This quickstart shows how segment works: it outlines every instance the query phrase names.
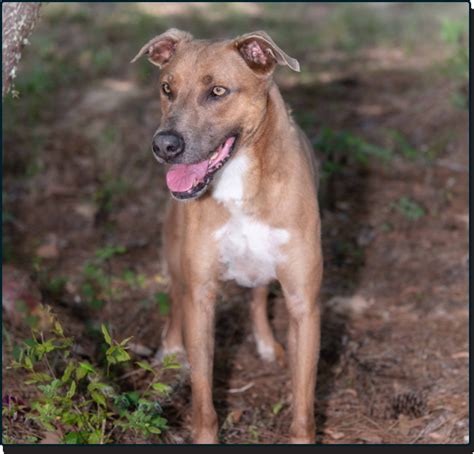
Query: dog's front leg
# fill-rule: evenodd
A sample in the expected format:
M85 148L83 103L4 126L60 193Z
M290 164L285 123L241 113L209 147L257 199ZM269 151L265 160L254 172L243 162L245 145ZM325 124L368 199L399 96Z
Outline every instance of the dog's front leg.
M193 439L195 443L217 443L217 417L212 400L213 361L214 343L215 288L207 284L193 285L186 294L184 300L185 344L191 371L192 399L192 425Z
M322 272L322 261L313 266L306 266L306 273L302 271L302 267L297 266L285 272L280 280L285 297L289 315L288 348L289 354L292 384L292 421L290 429L291 443L314 443L315 439L314 405L317 365L319 356L320 340L320 309L317 300L319 292Z

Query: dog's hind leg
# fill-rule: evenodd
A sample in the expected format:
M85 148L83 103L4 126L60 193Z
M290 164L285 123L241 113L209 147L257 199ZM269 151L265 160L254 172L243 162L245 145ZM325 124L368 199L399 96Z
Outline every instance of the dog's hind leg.
M282 269L279 278L285 298L289 317L288 346L290 369L292 377L292 405L291 442L299 444L314 443L315 437L314 402L317 366L319 356L320 338L320 309L318 298L322 275L322 257L319 251L309 257L304 257L305 248L301 251L293 249L294 255L291 259L295 266ZM301 262L296 261L299 257Z
M251 313L254 337L256 342L257 350L261 358L266 361L273 361L277 360L280 365L284 367L285 361L285 352L283 348L275 339L269 322L267 310L268 291L268 287L259 287L252 290Z

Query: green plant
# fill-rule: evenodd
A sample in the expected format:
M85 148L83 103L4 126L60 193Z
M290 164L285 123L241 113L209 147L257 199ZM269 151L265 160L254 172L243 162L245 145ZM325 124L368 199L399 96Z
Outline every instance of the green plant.
M169 314L170 306L170 300L168 294L167 294L163 292L159 292L155 294L155 301L158 306L160 315L161 315L165 316Z
M110 176L105 176L100 183L100 188L94 193L94 199L99 213L110 213L116 204L120 199L129 189L129 184L122 179Z
M392 205L395 208L406 218L410 220L416 220L426 215L426 210L419 204L416 201L404 196L400 198L397 202Z
M92 307L96 309L102 308L106 302L115 296L114 289L112 286L112 278L110 272L110 261L114 256L122 254L126 252L126 248L122 246L106 246L97 250L94 258L85 264L82 273L82 283L80 287L81 294L85 301Z
M128 338L120 342L113 340L105 324L101 327L104 340L107 346L105 374L99 367L75 357L73 352L74 338L65 336L61 325L49 308L45 308L52 327L45 333L32 329L33 338L25 342L11 367L27 371L28 375L24 385L37 395L28 408L17 404L3 407L3 415L7 423L12 421L12 416L20 411L25 412L25 418L34 421L42 430L56 434L64 444L98 444L114 442L114 432L130 430L142 436L160 435L167 426L167 420L163 417L159 399L170 393L171 387L158 381L159 371L155 370L149 363L142 361L134 363L137 367L152 377L145 389L122 392L110 379L110 369L120 364L131 364L131 358L127 350ZM168 357L163 364L163 369L174 369L180 367L174 358Z
M144 288L146 284L146 279L144 275L135 273L131 270L127 270L122 274L122 279L126 282L129 287L133 289L137 289Z
M407 139L400 132L396 130L390 130L386 132L391 136L392 140L393 138L394 146L395 150L399 152L404 157L408 159L412 159L414 160L420 157L421 153L409 143Z
M55 296L57 296L61 295L68 281L68 278L64 276L57 276L50 278L46 283L46 290L51 294Z
M451 48L452 54L446 61L445 70L448 75L454 79L458 80L461 84L454 93L452 98L453 104L457 107L466 108L468 104L468 94L467 85L469 77L468 31L468 25L467 21L457 21L449 19L445 19L442 23L441 30L441 36L444 42L448 44Z
M377 159L383 161L389 161L393 156L391 151L376 145L371 144L356 136L346 131L341 131L337 132L327 128L323 128L314 143L317 150L324 155L322 170L322 177L326 178L334 174L341 172L345 166L355 163L366 167L371 159Z

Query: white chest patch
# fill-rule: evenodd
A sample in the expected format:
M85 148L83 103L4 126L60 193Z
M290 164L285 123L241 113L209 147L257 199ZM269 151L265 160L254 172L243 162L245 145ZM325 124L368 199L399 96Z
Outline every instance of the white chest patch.
M244 213L241 207L244 196L244 179L248 164L248 158L243 153L231 160L224 168L213 189L213 197L218 201L224 204L231 213L231 217L226 224L214 232L214 236L219 245L219 260L222 265L221 279L226 280L234 280L240 285L247 287L255 287L264 285L276 277L276 265L286 259L281 250L281 246L288 242L290 236L287 230L270 226Z
M246 150L240 150L240 154L230 160L216 177L212 195L216 200L227 205L230 203L240 206L244 195L244 177L248 167L248 157L244 154Z
M247 287L256 287L264 285L276 277L276 265L285 259L279 248L289 240L289 234L285 229L273 228L236 210L229 221L214 233L215 237L219 243L220 261L223 267L223 272L221 276L222 280L234 280L240 285Z

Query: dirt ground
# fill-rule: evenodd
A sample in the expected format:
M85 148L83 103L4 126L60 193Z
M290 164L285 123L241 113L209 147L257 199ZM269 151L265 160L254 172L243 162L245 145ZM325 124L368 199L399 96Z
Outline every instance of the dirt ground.
M42 301L52 306L69 334L74 336L83 356L94 362L98 346L93 331L105 320L118 338L133 336L135 343L156 351L167 312L156 301L156 295L168 289L162 268L160 230L167 195L163 168L152 159L149 141L160 120L156 71L144 61L130 66L128 62L147 39L175 25L201 37L227 37L262 28L303 65L301 75L278 68L276 79L295 116L316 146L326 168L320 193L325 267L322 292L322 347L315 404L318 443L466 443L468 431L468 110L459 103L467 94L467 82L455 72L456 50L441 33L457 20L467 24L467 5L438 4L428 10L425 6L404 4L356 5L305 4L292 6L252 4L213 5L95 4L48 5L21 62L16 87L18 98L5 100L3 112L3 261L28 272L42 291ZM248 291L226 284L219 300L216 334L214 393L222 443L285 443L291 414L288 369L259 360L249 326ZM111 258L108 271L118 285L127 270L142 278L142 285L125 287L98 310L87 304L80 292L84 266L105 245L122 246L127 251ZM174 390L162 408L170 426L159 441L169 443L190 442L190 388L185 374L169 378ZM12 356L12 348L30 335L26 322L15 326L4 313L3 392L28 402L36 391L24 385L21 373L4 369ZM287 316L280 288L273 286L269 310L277 338L285 345ZM12 443L22 443L31 433L41 440L44 436L34 424L4 419L4 427ZM357 159L353 148L364 151L371 146L387 158ZM139 373L119 383L125 389L137 389L143 384ZM116 437L116 442L149 443L158 439L137 439L126 433ZM60 277L65 281L61 291L51 291L51 282ZM340 138L337 147L328 136L328 130Z

